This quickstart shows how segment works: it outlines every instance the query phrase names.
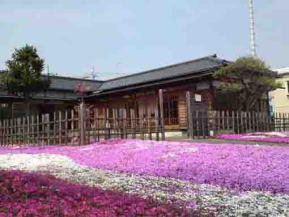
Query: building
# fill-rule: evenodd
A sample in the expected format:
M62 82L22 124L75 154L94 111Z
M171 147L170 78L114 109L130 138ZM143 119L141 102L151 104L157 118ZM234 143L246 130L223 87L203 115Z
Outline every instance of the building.
M186 130L188 117L187 110L186 95L188 91L193 99L193 103L191 106L193 110L206 110L210 109L217 110L226 110L230 109L227 105L224 100L220 103L215 94L220 82L212 76L217 69L230 63L229 61L219 58L215 55L212 55L201 58L155 69L112 79L104 81L89 80L56 76L51 76L51 85L48 91L44 93L40 93L33 97L33 102L36 113L43 113L71 107L79 101L75 91L76 84L83 83L89 87L90 91L84 98L89 107L93 111L91 115L95 115L99 118L118 118L127 117L143 119L159 117L159 91L162 90L163 102L164 125L166 130ZM23 104L23 99L3 93L0 97L3 106L9 102L13 102L13 105ZM258 110L268 110L267 99L259 99ZM24 109L13 112L18 116Z
M51 83L49 88L47 91L38 93L32 97L31 102L30 109L33 114L43 113L47 113L68 108L76 104L79 100L78 101L79 96L76 94L75 89L77 85L83 83L91 87L91 91L95 90L101 85L102 81L75 78L59 76L51 76L43 75L42 78L45 79L50 79ZM11 117L20 117L25 115L25 107L23 103L23 98L19 96L11 95L4 91L0 91L0 118Z
M164 124L166 130L186 130L187 126L187 113L186 94L188 91L194 100L192 107L193 110L210 109L229 109L225 104L219 103L214 96L214 94L220 82L213 77L213 73L221 67L229 63L229 61L219 58L214 55L197 59L147 71L126 76L105 81L100 86L95 92L86 97L86 102L97 109L97 117L119 118L117 117L147 118L159 117L158 100L159 89L163 89ZM261 99L257 107L262 110L268 110L267 99Z
M274 91L270 92L270 103L272 107L273 112L289 113L289 67L285 68L278 69L276 70L278 74L277 81L281 82L283 87L282 89L278 89Z

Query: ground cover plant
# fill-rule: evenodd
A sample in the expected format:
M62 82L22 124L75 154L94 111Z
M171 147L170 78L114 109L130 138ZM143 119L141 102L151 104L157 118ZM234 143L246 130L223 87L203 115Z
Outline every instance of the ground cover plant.
M6 169L15 169L46 172L64 180L97 187L104 190L110 190L132 194L137 194L144 199L151 197L167 204L172 204L185 207L189 210L195 210L203 216L209 215L226 216L254 216L258 215L265 216L285 216L289 211L288 197L289 187L288 170L289 148L280 146L262 146L194 143L178 142L163 142L132 140L110 140L103 142L97 143L86 146L64 147L56 147L0 148L0 167Z
M227 133L217 135L216 138L221 139L235 140L250 141L262 142L279 143L285 143L289 144L289 132L254 132L254 133L234 134L225 134Z
M0 189L0 197L1 201L0 212L3 216L90 216L110 217L115 216L186 216L186 214L172 205L162 204L151 199L145 200L133 195L129 195L101 189L84 186L77 184L72 184L61 180L55 179L55 177L49 175L25 173L18 171L6 171L0 170L0 178L1 182Z

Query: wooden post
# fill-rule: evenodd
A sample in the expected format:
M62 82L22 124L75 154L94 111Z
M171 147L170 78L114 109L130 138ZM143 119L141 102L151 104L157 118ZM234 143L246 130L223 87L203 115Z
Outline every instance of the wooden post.
M222 119L221 117L222 121L222 130L225 130L225 111L221 111L223 112L221 113L222 115Z
M100 140L100 129L99 129L101 125L101 121L99 117L99 108L97 108L96 111L96 124L95 122L96 126L97 138L98 143Z
M26 129L27 129L26 140L26 144L32 145L31 144L32 137L31 134L31 128L30 130L31 126L30 118L31 120L30 116L27 116L26 118L27 122Z
M57 133L56 131L57 127L56 129L57 123L56 117L56 113L54 110L53 115L53 144L56 145L57 143Z
M148 129L149 139L152 140L151 127L151 119L152 118L148 117Z
M226 117L226 120L227 124L226 122L227 128L226 129L227 131L230 130L229 116L229 112L230 111L226 110L226 115L225 113Z
M191 96L190 91L188 91L186 92L186 96L187 112L187 134L190 139L193 139L193 125L191 105Z
M123 135L125 136L123 136L126 140L127 138L127 125L129 122L127 120L127 112L125 107L123 110Z
M65 110L65 141L64 142L66 146L68 143L68 132L69 134L68 129L68 112L69 111Z
M248 122L249 124L248 125L250 133L252 130L252 126L251 117L251 113L252 112L248 111Z
M3 135L4 137L3 132L3 127L2 123L3 123L1 119L0 121L0 145L3 145Z
M62 144L62 112L61 111L57 112L59 113L58 120L58 133L59 135L58 134L59 140L59 145Z
M31 118L32 134L31 136L33 145L35 145L35 122L34 115L32 115Z
M40 132L39 119L39 114L37 114L36 119L36 139L37 137L36 142L38 146L40 143L40 137L39 130ZM21 120L20 121L21 123Z
M10 142L13 146L14 142L14 138L12 137L14 137L13 128L14 128L13 125L13 119L10 119L9 123L10 121Z
M164 121L164 115L163 100L163 89L159 89L159 115L160 119L161 131L161 139L164 140L165 140L165 136Z
M137 123L136 110L134 110L132 118L133 121L131 122L133 123L132 126L133 130L132 128L132 138L136 139L136 135L137 129L136 130L137 126Z
M202 131L201 133L202 128L201 115L200 116L201 110L197 110L196 113L196 126L197 132L196 132L198 140L199 139L201 139L201 137Z
M80 123L80 145L85 145L85 105L83 101L80 105L80 121L79 119Z
M50 145L51 145L51 141L50 128L50 117L49 113L45 115L46 128L47 132L46 134L47 136L47 144Z
M156 140L159 141L159 128L160 130L159 126L160 124L159 119L158 108L157 110L158 106L158 103L156 103L155 114L155 123L156 127L155 125L156 135ZM159 100L157 98L159 97L156 97L156 102Z
M71 112L71 138L72 136L71 141L72 142L76 141L74 139L74 138L77 134L74 129L75 129L74 124L75 124L75 120L74 109L72 109ZM75 145L74 143L73 145Z
M6 130L5 126L6 128L5 121L4 119L3 121L0 122L2 122L1 127L2 125L2 145L4 145L5 147L6 143Z
M202 127L202 136L204 140L206 137L206 133L207 135L206 131L205 124L209 122L208 121L207 117L208 117L206 113L206 111L201 111L201 115Z
M233 109L232 114L232 125L233 133L235 133L235 113Z
M23 117L21 118L22 122L21 124L22 136L22 145L26 144L25 143L25 117Z

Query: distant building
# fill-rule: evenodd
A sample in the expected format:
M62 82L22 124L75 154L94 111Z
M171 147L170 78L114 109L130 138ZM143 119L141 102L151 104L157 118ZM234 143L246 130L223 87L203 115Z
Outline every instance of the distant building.
M274 91L270 92L270 103L272 107L273 112L284 112L289 113L289 67L285 67L287 68L276 69L275 72L276 70L278 74L277 81L281 82L283 87L282 89L278 89Z
M91 91L95 90L101 85L101 81L60 76L48 76L51 82L50 86L46 92L40 92L32 96L30 108L32 114L48 113L73 107L78 101L79 96L74 92L78 84L83 84L89 87ZM24 101L23 97L15 95L8 94L6 91L0 90L0 119L1 119L13 116L14 117L23 117L25 114L25 106L23 102ZM47 75L42 75L42 79L48 79Z

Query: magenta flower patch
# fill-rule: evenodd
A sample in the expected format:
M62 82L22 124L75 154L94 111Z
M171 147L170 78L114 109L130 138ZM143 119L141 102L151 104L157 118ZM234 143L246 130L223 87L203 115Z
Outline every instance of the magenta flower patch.
M6 171L0 170L0 216L44 216L48 217L57 216L68 216L72 217L85 216L102 217L125 216L187 216L185 211L172 205L161 203L151 199L142 199L135 195L131 195L109 191L102 190L97 188L89 187L71 183L56 179L49 175L26 173L18 171ZM197 210L191 212L192 216L198 216Z
M32 147L20 150L0 148L0 153L49 153L66 155L73 159L77 163L95 168L104 169L121 172L133 173L143 175L170 177L188 181L199 184L203 183L217 185L242 191L253 190L269 191L275 193L289 193L289 147L283 146L264 146L242 145L216 144L202 144L182 142L164 142L133 140L111 140L103 142L97 143L87 146L67 147L58 147L54 146L41 148L36 147Z

